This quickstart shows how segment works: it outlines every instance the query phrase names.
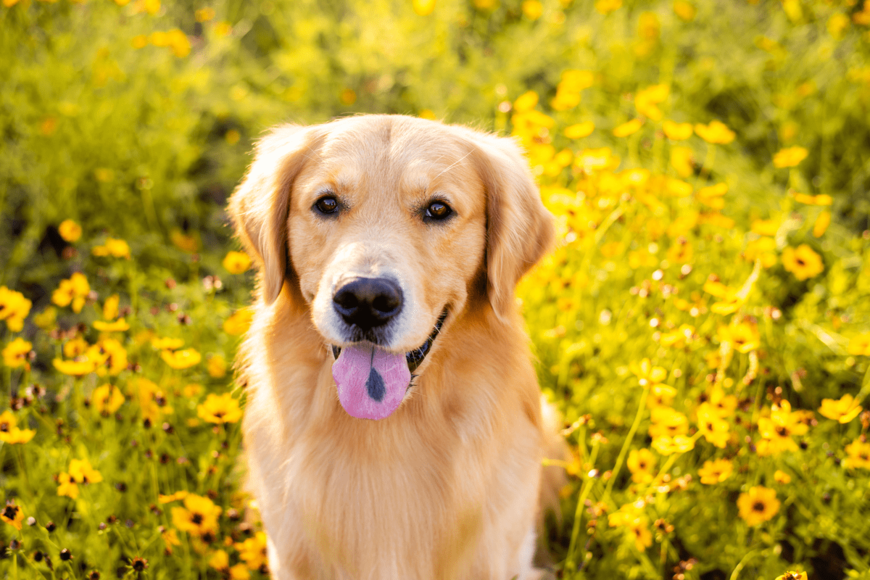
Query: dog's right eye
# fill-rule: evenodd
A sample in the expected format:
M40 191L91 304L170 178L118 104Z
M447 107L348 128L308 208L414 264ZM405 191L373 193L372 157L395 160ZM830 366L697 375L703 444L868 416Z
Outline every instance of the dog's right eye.
M339 207L339 203L334 196L328 195L330 196L325 196L319 199L315 202L314 207L319 213L326 215L337 213Z

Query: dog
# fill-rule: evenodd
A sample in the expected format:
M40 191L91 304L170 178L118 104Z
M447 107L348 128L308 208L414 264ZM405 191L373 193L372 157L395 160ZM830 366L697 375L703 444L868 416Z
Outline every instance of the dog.
M253 321L241 348L236 372L247 393L243 431L250 485L268 535L268 561L272 577L281 580L460 580L532 578L536 519L544 446L540 394L529 345L513 292L518 281L549 249L554 238L552 217L543 205L521 149L512 139L428 120L398 115L364 115L313 126L279 126L259 142L247 175L230 199L228 210L242 244L258 266Z

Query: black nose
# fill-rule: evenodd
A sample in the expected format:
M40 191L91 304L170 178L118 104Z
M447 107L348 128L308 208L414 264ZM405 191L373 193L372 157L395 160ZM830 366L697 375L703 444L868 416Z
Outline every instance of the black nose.
M337 290L333 299L335 309L346 323L357 326L364 331L386 324L402 310L402 292L398 285L389 279L381 278L356 278L346 283Z

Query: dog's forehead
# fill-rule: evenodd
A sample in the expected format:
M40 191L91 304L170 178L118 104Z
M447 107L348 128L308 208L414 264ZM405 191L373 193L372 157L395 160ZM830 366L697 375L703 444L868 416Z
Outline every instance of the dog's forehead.
M457 134L453 128L433 122L419 119L377 116L351 119L332 124L324 136L319 152L318 166L337 181L358 184L374 180L381 183L390 183L403 189L427 188L434 180L444 183L458 182L467 183L475 172L469 160L470 145Z

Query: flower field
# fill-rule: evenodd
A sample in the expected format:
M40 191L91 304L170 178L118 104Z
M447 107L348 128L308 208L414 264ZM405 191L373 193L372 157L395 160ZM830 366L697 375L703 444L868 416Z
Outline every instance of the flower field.
M231 238L223 206L250 161L251 145L268 126L285 121L315 123L355 112L401 113L456 122L515 136L523 145L558 230L559 246L519 285L518 296L537 355L542 392L562 412L569 455L546 460L567 473L558 517L549 518L542 538L554 576L567 579L658 578L693 580L870 578L870 123L870 2L859 0L541 0L340 0L173 2L154 0L3 0L0 9L0 130L0 501L0 578L266 578L265 536L244 485L240 428L245 390L233 382L232 360L250 319L251 261Z

